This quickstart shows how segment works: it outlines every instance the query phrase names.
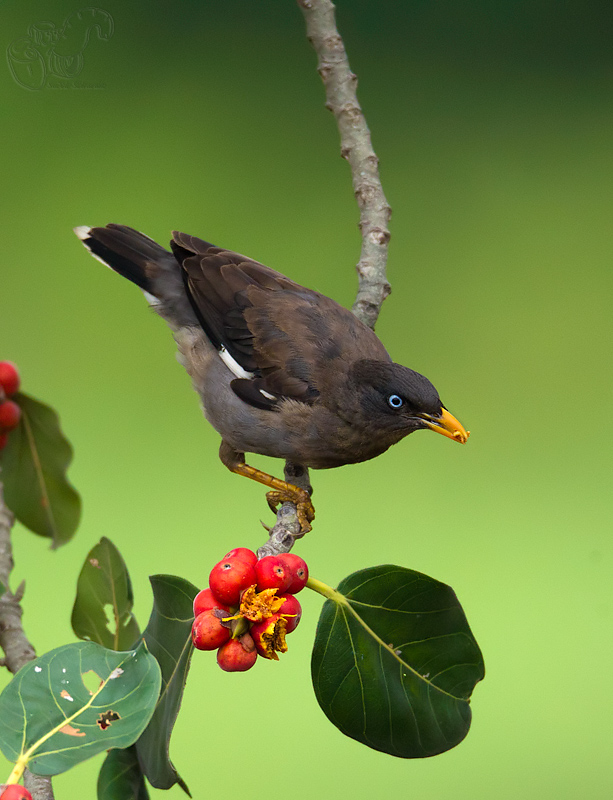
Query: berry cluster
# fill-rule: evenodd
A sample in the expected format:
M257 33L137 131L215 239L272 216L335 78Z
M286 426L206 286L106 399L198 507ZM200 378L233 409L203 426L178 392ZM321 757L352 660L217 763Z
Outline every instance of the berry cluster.
M275 556L267 556L259 560L254 552L246 548L236 548L228 553L212 570L209 577L209 587L199 592L194 601L194 622L192 628L192 638L195 648L202 650L217 650L217 662L224 671L246 671L254 665L258 655L268 659L278 660L277 652L287 652L285 636L297 628L301 615L301 607L294 595L303 589L308 579L308 567L303 559L291 553Z
M32 795L26 788L18 784L7 784L0 795L0 800L32 800Z
M20 381L16 367L12 362L6 361L0 361L0 451L6 446L8 439L8 433L17 427L21 416L21 409L16 403L6 398L16 393L19 387Z

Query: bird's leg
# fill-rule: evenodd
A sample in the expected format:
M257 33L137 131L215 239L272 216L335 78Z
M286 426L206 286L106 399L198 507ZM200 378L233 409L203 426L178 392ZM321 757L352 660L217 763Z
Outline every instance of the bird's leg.
M245 463L244 453L238 452L222 439L219 453L220 459L225 466L232 472L250 478L272 489L266 496L270 509L276 513L276 506L283 502L290 502L296 505L298 520L301 526L301 534L306 533L311 530L311 523L316 515L308 491L284 480L279 479Z
M308 468L300 464L294 462L286 461L284 472L284 477L285 481L303 489L312 497L313 489L310 480Z

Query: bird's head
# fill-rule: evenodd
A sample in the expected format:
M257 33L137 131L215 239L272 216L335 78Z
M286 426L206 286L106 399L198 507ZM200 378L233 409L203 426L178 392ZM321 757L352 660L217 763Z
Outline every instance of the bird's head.
M361 410L363 416L374 423L382 432L387 431L397 435L399 439L416 430L428 428L462 443L467 441L469 434L455 417L449 413L442 403L435 387L425 376L399 364L365 359L354 363L351 374L351 379L358 391Z

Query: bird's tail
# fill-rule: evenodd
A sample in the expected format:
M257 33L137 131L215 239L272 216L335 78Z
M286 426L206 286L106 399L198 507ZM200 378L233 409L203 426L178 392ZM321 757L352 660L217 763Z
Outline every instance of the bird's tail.
M170 253L154 241L145 235L127 226L110 224L105 227L94 227L80 226L73 230L94 257L150 294L157 295L156 279L166 263L172 262L176 268L176 261Z

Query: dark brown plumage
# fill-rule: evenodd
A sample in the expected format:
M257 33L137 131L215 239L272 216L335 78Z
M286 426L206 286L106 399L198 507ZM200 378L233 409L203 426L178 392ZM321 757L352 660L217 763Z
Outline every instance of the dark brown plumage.
M427 427L464 443L469 434L445 409L434 386L422 375L393 362L378 337L349 311L321 293L305 288L258 262L183 233L174 232L170 253L145 236L127 226L109 225L104 228L74 229L94 256L141 287L158 313L165 318L173 330L181 358L202 400L205 415L222 436L221 458L225 465L274 489L269 501L295 500L304 529L313 516L312 504L304 491L244 464L244 452L261 453L307 467L326 468L372 459L413 431Z

